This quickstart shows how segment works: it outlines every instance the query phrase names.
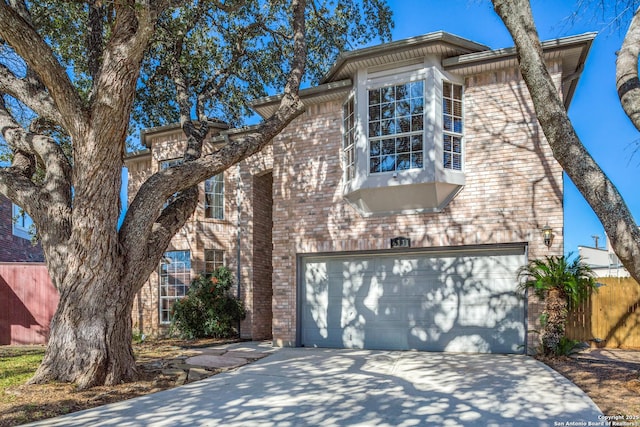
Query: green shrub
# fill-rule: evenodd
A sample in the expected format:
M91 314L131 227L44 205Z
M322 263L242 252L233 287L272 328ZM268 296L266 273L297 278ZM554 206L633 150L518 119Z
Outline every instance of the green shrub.
M213 273L202 274L192 281L186 296L175 303L173 309L171 332L176 333L181 337L187 339L192 339L210 337L225 338L237 335L236 324L245 317L245 309L242 301L230 295L229 291L233 284L233 277L231 271L225 267L220 267Z
M589 346L583 342L579 340L574 340L570 339L565 336L563 336L560 340L559 344L556 350L556 355L561 356L568 356L572 354L578 353Z

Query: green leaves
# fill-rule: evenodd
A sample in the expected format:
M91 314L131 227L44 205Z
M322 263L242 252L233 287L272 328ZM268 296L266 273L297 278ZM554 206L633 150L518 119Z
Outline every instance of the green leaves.
M164 14L157 25L157 34L143 65L133 118L135 125L141 128L177 122L179 118L177 98L179 89L183 89L191 105L190 112L194 119L218 118L234 126L240 126L254 114L250 107L251 101L264 96L281 92L285 84L293 49L291 3L283 0L249 0L241 2L226 2L223 9L216 1L202 0L198 2L185 4ZM317 83L328 70L340 52L365 44L376 38L390 40L391 12L385 2L377 0L349 0L345 1L310 1L307 8L307 74L309 83ZM181 86L176 84L175 73L177 69L184 78Z
M242 302L229 294L230 289L233 284L233 277L231 271L225 267L220 267L213 273L202 274L192 281L186 296L175 303L173 308L172 331L176 331L182 338L191 339L209 337L230 337L236 333L237 322L245 317L245 310Z
M524 279L519 286L521 290L531 289L539 299L545 302L545 308L540 319L541 325L543 329L541 335L542 346L544 354L557 354L559 349L562 343L565 332L565 327L568 311L568 303L577 304L589 297L590 290L596 289L595 282L591 268L583 263L580 257L572 258L568 256L554 256L533 260L519 270L519 278Z
M541 260L539 259L533 260L519 270L519 277L525 279L520 285L521 290L529 289L533 290L536 296L543 300L547 297L547 293L552 289L556 289L560 291L563 297L572 303L577 304L586 299L589 295L590 291L596 289L595 281L591 268L583 263L580 257L571 259L571 254L568 256L548 256Z

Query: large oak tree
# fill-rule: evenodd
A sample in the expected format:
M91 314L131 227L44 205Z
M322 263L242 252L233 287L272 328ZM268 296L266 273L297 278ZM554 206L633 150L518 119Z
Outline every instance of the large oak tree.
M357 43L389 35L390 12L380 0L342 1L332 6L322 1L244 0L94 0L70 2L55 0L0 0L0 130L11 164L0 168L0 190L34 219L52 281L60 293L60 302L51 324L50 337L44 360L31 382L61 381L74 382L81 388L132 380L136 374L131 342L131 313L134 297L157 264L174 234L179 230L197 206L196 184L259 151L305 108L297 95L308 66L313 80L349 39ZM135 126L159 125L179 120L188 138L183 164L154 174L140 187L119 228L121 175L127 138ZM202 155L202 142L212 118L238 123L252 98L266 94L265 88L273 88L285 94L276 112L243 138L230 142L214 154ZM177 192L178 196L166 207L163 202Z
M521 73L529 91L539 122L556 159L599 218L609 239L611 246L622 263L636 281L640 282L640 230L628 207L615 186L588 152L575 131L562 102L560 92L549 75L542 51L541 45L528 0L492 0L494 8L507 27L514 41ZM640 130L640 82L638 78L638 62L640 51L640 8L635 14L618 54L617 67L617 90L624 110L636 127Z

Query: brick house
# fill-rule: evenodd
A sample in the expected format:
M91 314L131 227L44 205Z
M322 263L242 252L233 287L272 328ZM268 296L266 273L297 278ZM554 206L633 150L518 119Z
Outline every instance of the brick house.
M517 270L531 258L563 254L563 174L545 141L517 66L514 48L496 50L444 32L438 32L342 54L320 84L300 92L307 111L288 126L264 151L202 184L200 205L193 217L174 238L158 271L150 276L134 307L134 325L147 333L161 333L170 320L170 306L195 274L225 264L238 273L238 292L250 312L241 326L242 338L273 339L274 345L519 353L536 337L529 333L540 314L541 304L517 292ZM178 126L151 128L141 136L146 149L128 156L130 201L143 179L180 158L185 140ZM550 72L568 108L594 35L586 34L543 43ZM207 141L206 150L212 150L246 131L241 129L222 130L222 135ZM276 108L279 96L258 100L253 107L264 118ZM553 229L552 240L545 244L540 231L546 224Z
M34 245L32 242L31 228L32 220L23 212L21 208L14 204L6 197L0 195L0 262L44 262L44 256L40 244Z

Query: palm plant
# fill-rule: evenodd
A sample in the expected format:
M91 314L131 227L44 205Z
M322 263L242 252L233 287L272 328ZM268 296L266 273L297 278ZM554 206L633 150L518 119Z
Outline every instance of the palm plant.
M521 290L531 289L538 298L546 304L541 318L542 328L541 335L543 354L556 354L561 340L565 334L565 328L568 312L569 303L576 305L588 298L591 290L596 289L596 284L591 268L583 263L579 256L571 260L571 253L567 256L548 256L544 259L533 260L519 270L519 277L526 279L519 284Z

